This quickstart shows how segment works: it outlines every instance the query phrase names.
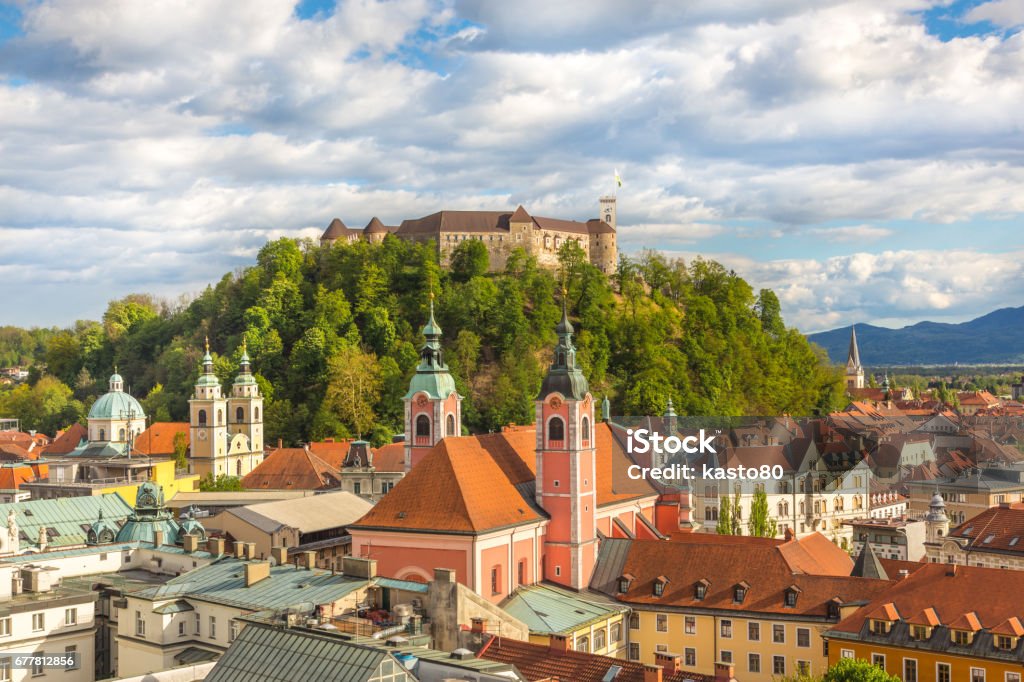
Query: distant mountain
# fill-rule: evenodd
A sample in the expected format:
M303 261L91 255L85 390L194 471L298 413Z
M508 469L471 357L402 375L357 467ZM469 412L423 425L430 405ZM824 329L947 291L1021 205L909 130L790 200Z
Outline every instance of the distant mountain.
M891 365L938 364L1024 363L1024 306L1017 308L1003 308L967 322L956 324L924 322L898 329L889 329L866 324L857 324L856 329L862 365L866 367ZM823 347L834 362L846 362L851 327L839 329L808 335L809 340Z

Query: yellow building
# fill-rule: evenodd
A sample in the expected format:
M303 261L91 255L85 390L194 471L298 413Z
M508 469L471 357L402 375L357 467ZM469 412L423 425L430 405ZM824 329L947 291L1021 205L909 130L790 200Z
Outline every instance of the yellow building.
M855 567L849 556L820 534L789 541L761 538L695 534L674 536L671 540L604 539L592 587L630 606L627 658L653 665L658 655L680 655L683 670L714 676L717 664L732 664L738 679L755 682L803 672L818 674L824 671L828 660L821 634L892 584L887 580L850 576Z
M856 658L870 661L906 682L1021 682L1024 675L1024 602L1018 596L1024 593L1024 572L1008 570L940 564L924 564L904 579L897 581L862 608L830 629L825 635L830 665L842 658Z
M23 484L24 489L31 491L32 499L50 499L66 497L93 496L117 492L128 503L134 505L139 484L149 480L161 486L167 500L180 492L193 492L199 489L199 474L177 473L174 460L169 458L110 456L91 456L81 454L50 462L48 480Z
M526 624L530 632L529 641L539 644L550 645L552 636L561 636L567 640L567 646L573 650L619 658L625 658L627 644L625 628L629 607L597 594L582 594L551 584L539 583L519 588L500 605L509 614Z

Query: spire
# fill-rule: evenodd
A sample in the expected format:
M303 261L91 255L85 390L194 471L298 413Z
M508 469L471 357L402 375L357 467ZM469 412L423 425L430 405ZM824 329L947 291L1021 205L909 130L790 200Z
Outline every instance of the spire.
M848 353L848 359L847 366L854 369L858 369L861 367L861 363L855 328L854 326L851 326L851 334Z
M429 302L429 316L427 322L421 330L426 340L420 349L420 362L417 367L408 392L406 398L412 397L417 392L424 391L434 398L445 398L455 391L454 379L450 375L448 367L444 361L441 343L442 331L434 316L434 295L431 290Z
M885 580L889 579L887 573L878 557L871 548L870 542L866 541L856 561L851 575L864 578L869 578Z
M243 333L242 347L242 351L239 363L239 373L234 381L234 385L255 384L255 379L252 374L251 367L251 362L247 352L247 337Z
M196 386L210 386L219 385L219 381L214 373L213 360L210 350L209 340L207 336L205 339L205 354L202 360L202 372Z
M606 394L602 402L601 411L602 409L602 420L610 423L611 419L611 404L607 394Z
M581 370L576 363L576 349L572 340L574 329L568 319L566 297L566 289L563 287L562 306L562 318L556 328L558 342L554 350L554 359L543 382L538 400L542 400L553 392L561 393L564 397L579 400L583 398L589 390L587 381Z

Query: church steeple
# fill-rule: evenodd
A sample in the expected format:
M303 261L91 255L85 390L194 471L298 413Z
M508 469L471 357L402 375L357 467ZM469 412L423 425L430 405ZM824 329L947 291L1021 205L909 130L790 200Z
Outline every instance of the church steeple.
M405 465L408 472L442 437L461 435L461 397L457 393L455 382L443 357L441 342L442 330L435 318L433 291L430 295L428 320L422 329L425 340L420 350L420 360L407 392L403 398L405 405Z
M588 383L582 371L576 363L576 349L572 340L574 329L568 318L566 303L566 292L563 288L562 305L562 317L556 328L558 342L554 350L554 358L544 379L537 400L543 400L545 396L555 392L560 393L563 397L578 400L582 400L589 390Z
M848 389L859 389L864 388L864 370L861 363L855 328L851 325L851 333L848 352L848 358L846 368L846 383Z

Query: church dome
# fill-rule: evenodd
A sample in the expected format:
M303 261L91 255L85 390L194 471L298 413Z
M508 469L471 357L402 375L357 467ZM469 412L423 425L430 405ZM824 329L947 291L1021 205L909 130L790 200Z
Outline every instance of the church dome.
M88 415L88 419L141 419L145 417L144 411L138 400L123 391L123 378L116 373L110 377L110 388L109 392L100 397L91 407Z

